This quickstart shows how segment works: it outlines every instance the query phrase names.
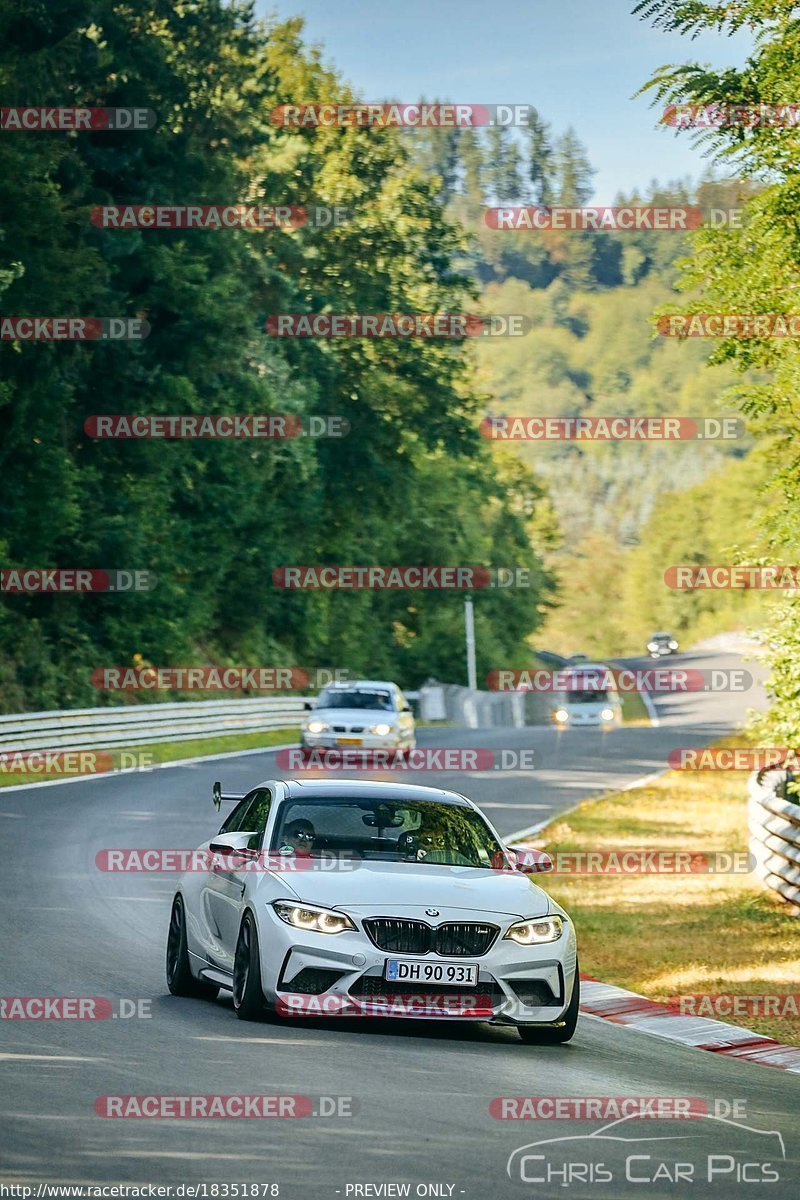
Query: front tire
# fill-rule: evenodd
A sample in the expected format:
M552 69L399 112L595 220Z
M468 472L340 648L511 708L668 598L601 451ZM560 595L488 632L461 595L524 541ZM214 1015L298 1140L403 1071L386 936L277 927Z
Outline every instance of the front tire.
M167 942L166 959L166 972L168 988L171 994L184 997L215 999L219 990L217 986L195 978L190 967L186 931L185 910L181 895L177 895L173 901Z
M577 962L572 993L569 1004L560 1023L552 1026L519 1026L518 1030L521 1040L526 1043L545 1045L566 1043L573 1037L576 1029L580 1004L580 987L579 970Z
M246 911L241 924L235 953L233 977L233 1004L237 1017L242 1020L258 1020L264 1015L265 1003L261 985L260 956L258 938L255 921L251 913Z

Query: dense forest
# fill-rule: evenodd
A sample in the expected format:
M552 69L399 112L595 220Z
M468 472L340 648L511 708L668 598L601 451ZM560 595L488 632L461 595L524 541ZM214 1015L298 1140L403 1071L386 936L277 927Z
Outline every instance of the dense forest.
M273 586L272 571L292 563L510 565L527 569L530 587L482 594L476 621L483 671L499 661L519 660L553 589L534 535L542 489L520 465L497 465L477 429L482 406L474 382L471 349L461 341L410 339L274 339L264 333L266 315L283 312L469 312L477 304L476 286L464 267L466 235L445 210L437 180L417 165L397 130L282 130L270 122L271 109L294 98L352 101L346 88L301 41L299 21L263 27L247 6L214 0L128 5L105 0L57 5L2 0L2 91L18 104L147 107L158 115L154 129L138 132L5 132L0 140L3 312L13 316L82 315L141 318L152 330L146 340L111 342L3 342L0 402L0 566L147 569L159 580L154 590L122 595L5 595L0 613L0 704L6 711L99 702L89 678L96 665L219 663L324 666L399 678L408 687L430 674L456 679L463 675L463 602L459 592L285 592ZM254 414L334 414L350 423L347 438L222 441L93 440L83 431L87 417L107 413ZM101 229L90 220L95 205L234 203L345 207L350 219L330 228L190 230Z
M463 680L463 596L437 591L286 592L274 586L273 571L290 563L500 565L526 568L532 585L476 595L478 670L526 665L533 647L608 654L638 651L653 628L670 627L683 641L775 615L770 639L793 667L779 666L777 718L787 730L800 644L793 602L727 593L672 594L662 580L672 562L789 561L796 550L796 353L790 339L676 340L657 334L657 314L678 311L791 311L797 260L795 130L723 128L696 133L716 164L700 182L656 182L606 201L741 210L742 226L671 232L502 232L486 224L487 205L583 205L593 194L593 166L576 130L553 131L542 111L523 129L280 128L269 118L274 107L294 100L351 103L357 99L303 36L301 20L259 23L247 4L146 2L134 8L109 0L58 5L0 0L3 92L17 103L147 107L158 120L145 132L6 133L0 141L0 288L4 314L138 317L151 327L146 340L102 343L0 342L0 567L78 566L151 570L159 581L153 591L117 596L4 596L0 612L0 707L7 710L99 702L89 680L96 665L216 663L335 666L416 685L429 676ZM666 67L651 83L655 107L666 102L789 100L800 69L790 11L779 1L722 6L652 0L645 17L672 29L733 28L748 20L763 30L760 47L740 73ZM745 415L745 435L729 441L662 443L490 442L479 434L482 419L497 415ZM346 438L224 441L95 441L83 427L94 414L333 414L348 422ZM455 339L269 338L263 328L270 313L516 313L526 317L526 336ZM328 227L229 230L105 229L90 219L96 205L218 203L342 207L348 219Z

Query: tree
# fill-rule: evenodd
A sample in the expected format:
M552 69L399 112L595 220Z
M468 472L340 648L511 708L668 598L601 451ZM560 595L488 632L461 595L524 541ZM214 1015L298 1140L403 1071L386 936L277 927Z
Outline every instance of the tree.
M110 343L3 342L0 399L0 565L148 567L159 579L153 592L110 596L4 596L0 626L17 634L0 650L1 706L61 707L101 700L89 682L93 666L145 660L160 665L218 662L330 665L396 674L409 686L420 680L400 671L423 670L390 635L398 597L378 594L287 593L272 585L273 569L291 563L389 563L441 552L441 536L425 538L408 518L412 511L432 529L447 529L452 501L430 483L434 464L444 460L453 481L470 478L463 503L495 505L515 532L529 562L537 562L511 489L499 486L486 444L480 439L469 349L456 341L420 339L278 340L264 335L269 312L462 312L475 306L474 284L456 265L466 242L442 206L442 183L410 160L406 138L392 129L283 130L269 120L273 108L297 99L351 103L354 94L302 44L301 21L255 23L250 5L209 0L177 5L155 0L133 6L114 0L56 6L0 0L2 90L20 103L40 104L42 95L91 106L147 106L159 115L155 129L146 133L25 134L0 138L0 197L3 213L0 277L7 312L22 315L141 316L152 326L146 341ZM350 422L350 436L336 441L93 441L82 428L91 414L269 413L336 414ZM145 202L345 206L350 222L326 229L116 230L95 227L88 218L92 205ZM493 555L483 527L473 520L447 546L469 563ZM496 636L510 654L539 621L535 604L522 622L494 609ZM436 623L445 664L459 659L460 614L442 605ZM433 645L431 604L416 622L420 644Z
M536 114L525 130L528 158L528 177L532 186L534 203L543 206L549 206L553 201L553 149L551 143L549 126Z
M742 228L701 229L694 237L694 255L684 280L686 290L701 289L701 299L692 299L686 308L738 313L791 313L797 310L797 279L800 266L800 232L796 217L800 195L800 145L796 129L761 120L753 124L733 120L715 127L696 130L694 135L713 157L734 164L764 188L741 206ZM735 4L689 3L685 0L650 0L636 9L665 29L694 34L703 28L732 32L744 26L755 34L755 49L742 67L716 71L695 62L661 69L648 84L657 104L770 106L794 102L800 82L800 46L798 42L796 5L788 0L742 0ZM773 503L767 505L760 536L773 563L796 563L800 546L800 456L797 449L797 396L800 385L800 355L796 341L790 338L753 337L724 339L711 353L711 362L728 361L750 376L737 391L738 402L758 433L767 439L771 457ZM797 680L800 676L800 632L794 603L782 605L763 636L771 649L773 705L768 728L783 744L794 745L800 737Z

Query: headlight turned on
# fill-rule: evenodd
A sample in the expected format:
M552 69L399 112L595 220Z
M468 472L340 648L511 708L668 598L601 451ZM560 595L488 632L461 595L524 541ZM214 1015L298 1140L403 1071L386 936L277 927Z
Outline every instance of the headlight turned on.
M336 934L348 930L355 930L355 925L346 914L314 906L302 905L280 900L273 903L273 907L279 918L289 925L301 930L330 934Z
M314 734L317 734L330 731L330 727L327 723L316 720L311 720L305 727L307 732Z
M569 719L569 714L567 710L559 707L553 714L555 720L560 723L566 723Z
M601 712L601 719L605 721L612 721L614 718L614 711L610 708L604 708Z
M551 916L551 917L523 920L512 925L503 937L512 940L522 945L536 945L555 941L559 939L563 931L564 922L560 916Z
M370 727L369 732L380 736L388 736L392 731L392 726L387 723L380 723Z

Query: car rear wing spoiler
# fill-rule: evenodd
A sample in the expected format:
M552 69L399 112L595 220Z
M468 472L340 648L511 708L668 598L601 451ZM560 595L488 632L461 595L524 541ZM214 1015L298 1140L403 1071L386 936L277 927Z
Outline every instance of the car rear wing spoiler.
M222 786L220 781L215 781L212 786L212 800L217 811L219 811L222 802L237 802L243 799L246 793L222 792Z

